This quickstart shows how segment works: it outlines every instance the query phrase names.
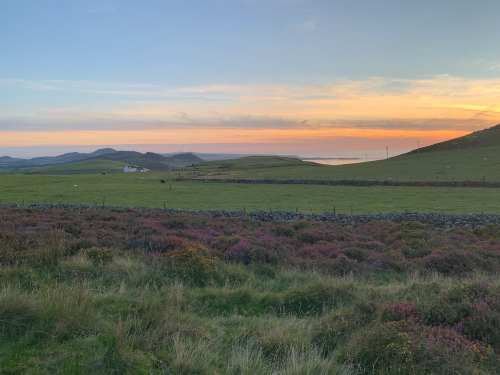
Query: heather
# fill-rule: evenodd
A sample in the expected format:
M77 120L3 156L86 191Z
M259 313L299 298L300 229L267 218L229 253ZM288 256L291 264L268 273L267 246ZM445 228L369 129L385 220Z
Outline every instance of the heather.
M395 223L381 221L352 226L310 221L265 223L247 218L231 218L132 210L84 211L0 208L0 373L137 374L439 374L495 374L500 365L500 281L499 277L500 227L436 229L417 222Z

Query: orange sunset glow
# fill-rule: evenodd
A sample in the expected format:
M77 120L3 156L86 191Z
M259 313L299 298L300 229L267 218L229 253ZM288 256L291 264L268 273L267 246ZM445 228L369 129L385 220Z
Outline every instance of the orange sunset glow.
M415 149L417 139L426 145L453 138L500 123L500 105L494 100L499 93L500 81L469 80L446 76L438 76L431 80L400 80L377 78L318 86L263 85L190 87L177 90L186 100L180 103L164 100L146 100L148 92L138 92L145 100L121 101L105 105L40 108L27 113L34 123L43 123L43 131L35 126L23 127L29 119L19 118L19 131L15 128L2 131L0 146L19 147L54 145L78 146L85 144L105 146L164 144L166 153L169 145L176 145L174 149L214 149L211 145L216 144L227 152L273 151L290 153L314 149L331 151L361 148L381 148L387 145L397 148ZM393 85L403 85L404 89L394 93ZM80 90L85 90L85 83L81 83Z
M197 4L205 11L197 13L181 2L171 8L156 0L145 6L109 1L106 6L95 6L99 1L59 7L49 0L44 8L29 9L10 4L18 16L4 18L4 58L0 72L0 155L19 157L46 156L105 147L166 153L175 151L257 153L335 157L348 149L365 156L369 148L374 158L386 156L385 147L390 147L394 154L413 150L418 142L428 145L500 124L500 62L497 49L495 8L470 6L461 1L451 9L445 3L431 2L420 8L414 3L391 0L382 8L378 2L368 2L362 8L349 1L269 0L208 1ZM481 13L481 18L469 24L479 26L464 28L462 20L477 12ZM69 22L66 26L50 21L55 13ZM180 22L165 22L167 16Z

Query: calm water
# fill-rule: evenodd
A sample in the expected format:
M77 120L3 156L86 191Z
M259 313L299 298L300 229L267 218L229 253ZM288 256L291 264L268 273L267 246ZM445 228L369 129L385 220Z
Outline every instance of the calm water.
M343 159L333 158L329 159L325 158L326 159L302 159L303 161L307 161L314 162L319 164L334 165L339 165L357 163L368 161L379 160L377 159L372 159L368 158L367 160L365 159L354 159L356 160L348 159Z

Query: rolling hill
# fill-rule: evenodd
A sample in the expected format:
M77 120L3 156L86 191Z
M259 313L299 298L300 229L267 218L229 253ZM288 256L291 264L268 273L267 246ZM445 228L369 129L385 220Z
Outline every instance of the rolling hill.
M32 169L25 174L48 175L59 175L82 174L111 173L122 173L126 164L122 162L109 160L92 159L52 166L41 167Z
M39 167L73 162L83 160L100 156L116 152L116 150L109 148L103 148L90 153L80 153L76 152L68 153L53 157L39 157L28 159L13 158L6 156L0 157L0 169L17 169Z
M500 124L491 128L475 132L463 137L453 139L409 152L405 154L383 160L333 166L316 164L311 162L305 163L293 158L273 157L252 157L220 161L205 162L184 170L198 172L198 178L239 178L257 180L261 179L344 180L384 180L389 179L399 181L464 181L468 180L485 181L500 181Z
M114 153L103 155L93 158L94 159L118 161L134 165L152 170L164 171L169 169L169 158L155 153L148 152L144 154L132 151L119 151ZM202 162L203 160L190 153L183 154L179 154L171 156L170 161L170 165L171 169L176 169Z
M34 168L23 173L28 174L58 175L79 174L106 173L122 173L125 165L133 165L149 169L155 171L165 171L169 169L169 162L168 158L158 154L148 152L144 154L133 151L114 151L116 152L104 154L88 159L80 161L49 166ZM197 163L202 160L191 154L179 154L171 157L171 169L177 169L188 165L192 165Z

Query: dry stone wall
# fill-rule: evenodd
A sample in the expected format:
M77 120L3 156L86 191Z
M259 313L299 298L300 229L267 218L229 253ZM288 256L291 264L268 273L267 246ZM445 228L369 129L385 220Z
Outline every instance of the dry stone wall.
M373 221L389 221L397 223L415 221L423 223L433 227L444 228L450 228L456 226L461 226L470 228L481 227L491 224L500 224L500 215L496 213L482 214L450 214L433 212L429 213L412 212L396 213L360 214L359 215L337 214L326 212L322 214L297 213L286 211L256 211L248 212L228 210L202 210L198 211L168 208L164 209L159 208L137 207L105 206L90 206L78 204L56 204L34 203L30 205L6 204L0 204L0 207L16 207L50 209L91 210L134 210L157 211L169 213L186 213L196 215L204 215L230 217L249 217L253 219L268 222L278 221L285 222L293 222L301 220L311 220L321 222L336 222L341 224L352 225L362 223L367 223Z

